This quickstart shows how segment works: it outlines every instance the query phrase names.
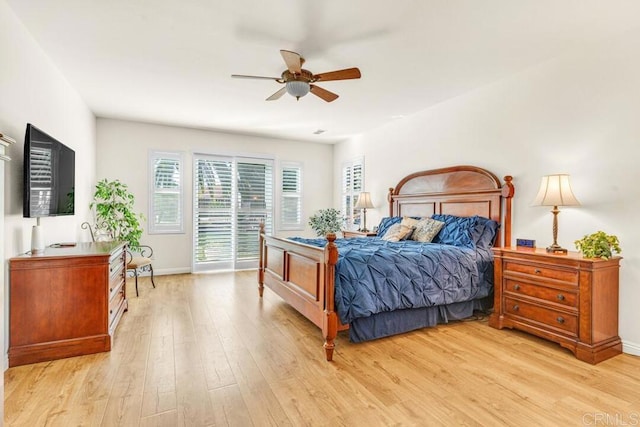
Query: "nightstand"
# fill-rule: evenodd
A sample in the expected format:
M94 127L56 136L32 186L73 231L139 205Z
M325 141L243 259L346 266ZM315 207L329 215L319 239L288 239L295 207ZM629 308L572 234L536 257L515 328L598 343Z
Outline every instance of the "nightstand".
M377 233L372 231L366 232L360 231L342 230L343 236L345 238L351 238L370 237L374 237L378 234Z
M573 352L578 359L595 364L621 353L622 345L618 333L618 306L619 264L621 257L615 257L608 260L583 258L580 253L550 254L543 249L519 248L494 248L494 311L489 319L489 325L497 329L510 328L521 330L557 343Z

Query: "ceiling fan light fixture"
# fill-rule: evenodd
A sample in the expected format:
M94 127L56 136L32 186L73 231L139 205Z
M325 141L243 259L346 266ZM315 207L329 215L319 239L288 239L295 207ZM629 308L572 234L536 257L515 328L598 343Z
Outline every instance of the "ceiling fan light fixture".
M290 95L294 96L298 101L300 97L302 97L309 93L310 89L310 86L308 82L299 80L291 80L286 82L286 90Z

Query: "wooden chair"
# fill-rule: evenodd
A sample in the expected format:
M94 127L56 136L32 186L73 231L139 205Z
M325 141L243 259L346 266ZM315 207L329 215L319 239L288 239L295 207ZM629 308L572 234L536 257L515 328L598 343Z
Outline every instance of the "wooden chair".
M140 245L136 251L132 251L127 246L126 250L127 262L126 268L127 272L132 272L135 278L135 282L136 296L139 296L138 287L138 275L142 272L150 272L151 283L154 289L155 287L153 265L152 266L153 249L147 245ZM81 225L81 229L88 229L91 235L92 241L95 242L96 238L93 227L87 222L83 222Z

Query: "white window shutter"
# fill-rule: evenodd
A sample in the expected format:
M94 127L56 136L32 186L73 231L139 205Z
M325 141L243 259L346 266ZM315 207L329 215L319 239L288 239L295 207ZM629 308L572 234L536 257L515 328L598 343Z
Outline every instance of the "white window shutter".
M149 158L149 170L150 174L149 181L150 188L148 221L150 234L184 233L183 196L183 184L184 178L183 165L184 161L182 152L171 152L151 151Z
M302 210L302 168L301 164L295 163L283 163L281 169L281 175L282 179L281 184L280 226L280 229L287 230L299 230L304 228Z

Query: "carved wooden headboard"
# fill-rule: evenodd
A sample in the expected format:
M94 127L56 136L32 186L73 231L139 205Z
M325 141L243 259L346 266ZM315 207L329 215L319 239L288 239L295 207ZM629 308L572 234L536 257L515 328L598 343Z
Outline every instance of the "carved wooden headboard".
M402 179L394 188L389 188L389 215L394 216L430 216L434 214L447 214L459 216L470 216L477 215L492 219L501 224L496 240L495 246L509 246L511 242L511 200L515 191L511 176L505 176L504 184L492 173L479 167L463 165L424 171L411 174Z

